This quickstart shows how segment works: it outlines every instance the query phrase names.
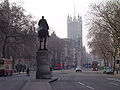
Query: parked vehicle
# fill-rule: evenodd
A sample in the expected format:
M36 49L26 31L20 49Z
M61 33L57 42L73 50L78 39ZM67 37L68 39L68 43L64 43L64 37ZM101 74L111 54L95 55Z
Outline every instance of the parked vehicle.
M76 70L76 72L82 72L81 68L79 67L77 67Z
M1 60L0 58L0 76L12 76L13 72L12 67L12 60L10 59L6 59L2 58Z
M109 74L114 74L113 69L109 67L104 67L104 72L102 73Z

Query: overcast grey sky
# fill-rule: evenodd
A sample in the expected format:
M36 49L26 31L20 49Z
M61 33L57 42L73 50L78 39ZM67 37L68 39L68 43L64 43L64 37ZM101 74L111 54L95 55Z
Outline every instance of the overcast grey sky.
M84 46L86 44L86 40L85 35L86 37L86 31L84 25L84 16L86 12L88 9L88 5L91 3L97 3L102 1L106 1L104 0L9 0L13 2L15 1L16 2L20 2L20 1L24 2L23 6L27 12L28 13L32 14L38 22L38 20L41 19L42 14L43 15L47 21L49 25L52 29L53 30L56 32L57 36L59 36L61 38L66 38L67 36L67 17L69 13L73 18L74 14L74 7L75 9L75 15L78 16L78 14L82 16L83 18L83 42Z
M56 33L59 37L63 38L67 37L67 15L70 14L72 16L74 16L74 5L75 7L76 17L79 13L82 17L85 13L85 12L87 9L88 4L97 1L95 0L10 0L10 1L14 2L12 1L18 1L16 2L22 1L24 2L23 6L26 10L29 14L30 13L38 20L40 19L42 15L44 15L46 19L47 20L49 25Z

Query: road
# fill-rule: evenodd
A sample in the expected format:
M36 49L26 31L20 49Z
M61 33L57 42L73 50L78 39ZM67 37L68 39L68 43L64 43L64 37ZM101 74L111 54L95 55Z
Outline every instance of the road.
M16 74L12 76L4 77L0 77L0 90L22 90L22 89L26 83L30 80L34 78L33 74L34 75L33 73L31 76L26 76L26 73L21 73L23 74Z
M54 76L57 76L59 79L56 81L51 83L51 85L53 89L54 90L120 90L120 76L112 75L108 75L104 74L100 71L93 71L85 69L84 71L83 69L83 72L67 71L62 72L60 71L52 71L54 72Z

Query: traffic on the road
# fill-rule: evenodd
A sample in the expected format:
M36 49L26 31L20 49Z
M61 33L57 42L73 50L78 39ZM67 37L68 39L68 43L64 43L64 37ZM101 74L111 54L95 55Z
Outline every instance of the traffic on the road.
M55 76L57 76L59 79L56 81L52 83L51 84L51 85L53 89L54 90L120 90L120 77L119 75L107 74L103 74L103 70L93 71L90 69L85 69L85 68L81 71L83 72L76 72L76 70L64 70L64 74L62 70L62 72L57 70L55 71L53 71Z

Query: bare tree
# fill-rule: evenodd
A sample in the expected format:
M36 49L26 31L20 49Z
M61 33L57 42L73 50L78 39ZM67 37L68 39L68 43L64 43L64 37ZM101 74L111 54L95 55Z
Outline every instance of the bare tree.
M109 57L111 55L113 58L113 63L114 61L113 66L115 70L115 65L117 53L117 49L119 46L119 42L118 38L120 35L120 29L119 31L120 25L120 1L118 0L111 0L109 1L105 2L107 3L103 3L96 5L98 4L92 4L91 6L91 10L88 15L89 15L88 22L87 24L89 25L89 32L88 36L90 39L89 45L92 49L94 51L98 53L97 55L101 53L101 55L103 54L105 58L106 56ZM95 46L99 45L98 46L98 47Z
M13 58L13 63L14 63L16 58L23 58L28 57L26 58L31 58L35 57L36 43L37 43L36 39L37 35L35 29L35 27L36 21L32 20L32 15L25 15L25 11L24 8L20 5L15 4L17 3L12 3L10 4L8 0L4 0L3 2L0 2L0 52L4 58L9 58L11 55Z

